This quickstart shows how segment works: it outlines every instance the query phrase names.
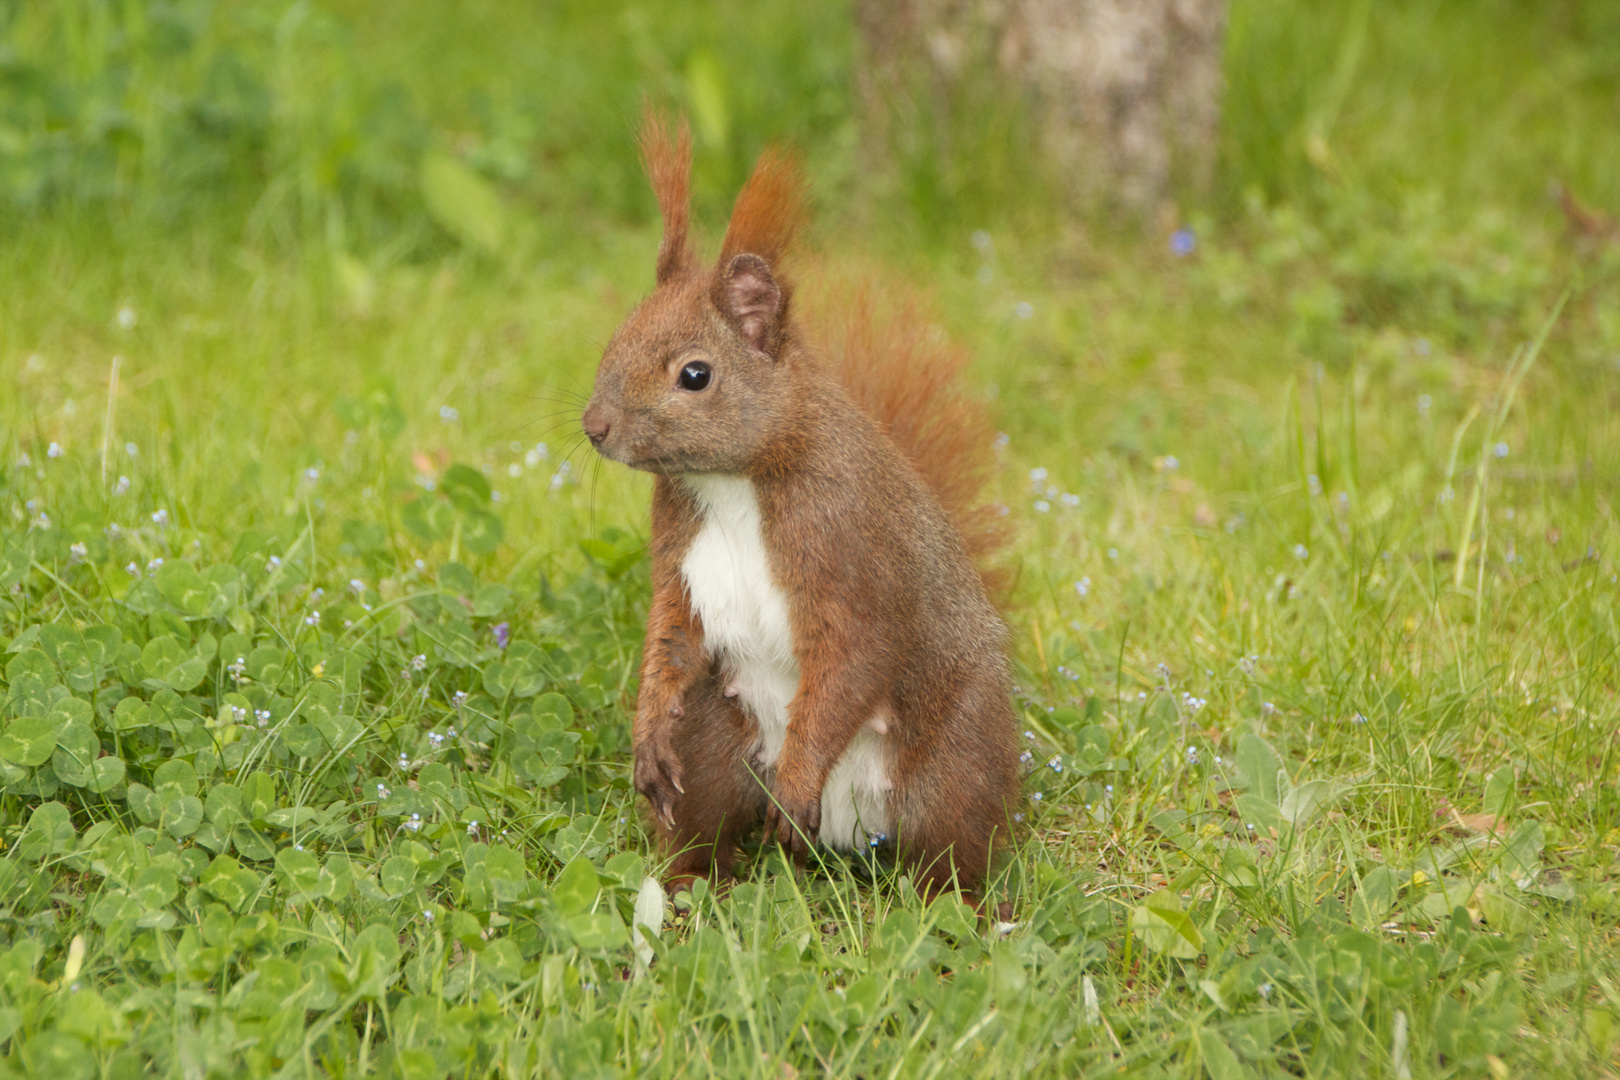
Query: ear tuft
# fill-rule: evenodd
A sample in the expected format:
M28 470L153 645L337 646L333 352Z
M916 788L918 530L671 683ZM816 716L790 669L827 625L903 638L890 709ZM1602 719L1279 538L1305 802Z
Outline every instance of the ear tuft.
M656 264L656 283L661 285L692 270L695 260L687 242L691 173L691 131L682 116L672 132L665 116L649 104L644 110L639 141L642 159L658 202L663 220L663 233Z
M763 153L737 198L722 245L720 263L722 267L741 253L755 253L772 266L778 266L791 247L805 220L805 185L797 157L787 150L773 147Z
M716 283L715 294L716 304L741 335L752 347L775 357L779 347L784 303L783 293L773 276L766 261L757 255L744 253L733 257Z

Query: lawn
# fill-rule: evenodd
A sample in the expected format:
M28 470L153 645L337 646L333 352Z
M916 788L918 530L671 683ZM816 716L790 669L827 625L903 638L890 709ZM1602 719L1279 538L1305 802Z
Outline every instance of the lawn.
M1620 225L1620 21L1601 4L1234 1L1220 171L1148 222L1062 206L1036 168L976 167L972 144L936 176L859 167L848 12L839 4L469 5L72 3L0 14L0 840L0 1074L24 1076L1075 1076L1487 1076L1620 1074ZM834 858L800 873L755 849L734 889L667 897L630 777L629 733L648 592L646 478L593 458L576 422L603 343L651 282L658 227L631 146L642 94L692 111L699 133L697 213L711 250L750 158L772 137L805 146L818 201L807 274L876 276L921 291L943 333L973 350L972 379L1000 429L996 483L1014 532L1007 603L1028 769L1025 826L988 890L1014 912L1001 924L950 898L926 905L892 865Z

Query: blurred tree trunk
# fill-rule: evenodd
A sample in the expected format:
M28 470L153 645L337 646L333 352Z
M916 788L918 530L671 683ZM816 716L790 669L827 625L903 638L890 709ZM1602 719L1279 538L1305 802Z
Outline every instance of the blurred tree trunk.
M1045 155L1072 195L1081 200L1111 199L1137 210L1152 209L1176 183L1203 186L1212 173L1219 117L1221 56L1228 0L857 0L857 16L866 54L858 68L870 148L883 155L908 140L908 125L926 124L934 129L939 151L949 149L952 96L976 90L973 83L986 77L1026 100L1032 111Z

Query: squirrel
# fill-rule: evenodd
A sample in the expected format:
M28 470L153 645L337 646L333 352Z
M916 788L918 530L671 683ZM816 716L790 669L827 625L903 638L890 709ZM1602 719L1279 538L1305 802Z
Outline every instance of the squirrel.
M582 427L599 455L654 475L650 541L652 594L633 731L634 786L648 801L667 852L671 888L732 879L739 844L759 825L801 864L816 842L844 851L888 845L926 896L957 888L975 895L1010 829L1021 787L1005 628L979 569L1000 541L984 488L994 456L988 421L956 381L964 360L931 338L914 313L882 325L869 295L834 299L827 319L835 347L823 352L800 318L784 261L805 214L803 181L795 158L772 149L763 154L738 197L715 266L706 269L688 241L691 143L684 121L675 132L650 112L642 124L641 151L664 220L653 289L606 345Z

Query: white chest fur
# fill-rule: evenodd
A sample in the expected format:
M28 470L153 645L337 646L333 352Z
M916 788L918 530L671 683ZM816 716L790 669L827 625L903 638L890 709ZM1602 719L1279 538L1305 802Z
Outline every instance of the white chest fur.
M775 764L785 739L791 702L797 692L800 675L788 612L787 596L773 576L764 542L758 498L752 481L740 476L696 474L683 478L699 504L703 521L681 566L692 607L702 621L706 644L719 658L727 683L758 725L758 758L766 767ZM864 844L869 836L891 831L884 718L876 717L860 730L830 774L823 793L821 839L831 846L845 849Z

